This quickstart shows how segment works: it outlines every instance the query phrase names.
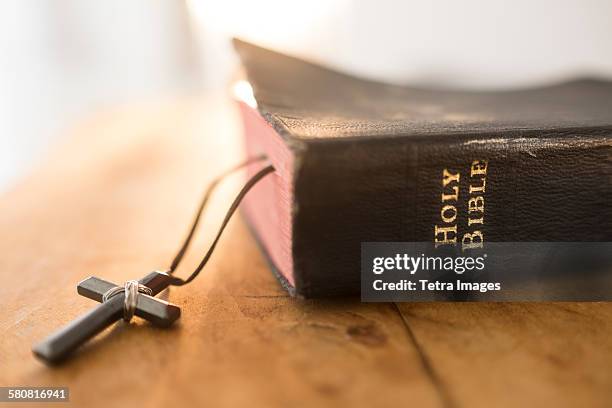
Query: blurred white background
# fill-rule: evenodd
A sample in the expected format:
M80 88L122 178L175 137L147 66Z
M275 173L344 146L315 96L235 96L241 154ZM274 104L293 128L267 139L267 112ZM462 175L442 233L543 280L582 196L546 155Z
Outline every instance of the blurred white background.
M612 2L605 0L471 0L463 1L319 0L299 1L263 0L240 1L180 0L2 0L0 6L0 190L6 189L30 168L56 138L77 121L93 113L119 105L203 94L225 88L235 66L229 38L236 36L363 76L398 83L416 83L429 86L477 89L512 88L552 82L575 76L595 76L612 79Z

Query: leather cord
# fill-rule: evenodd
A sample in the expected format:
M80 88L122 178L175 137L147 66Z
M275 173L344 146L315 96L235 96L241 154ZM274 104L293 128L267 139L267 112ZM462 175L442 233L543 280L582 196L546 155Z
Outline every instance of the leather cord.
M247 193L263 178L274 171L274 167L270 163L253 175L243 186L235 197L222 222L213 241L210 245L200 263L190 275L185 279L175 277L171 284L175 286L181 286L190 282L195 279L208 262L225 228L229 222L232 216ZM262 156L264 155L251 158L227 170L215 178L208 187L200 204L190 228L189 232L181 247L175 256L167 273L173 274L183 259L186 252L189 247L201 218L203 211L213 192L222 180L234 172L244 168L253 163L265 160L267 156Z

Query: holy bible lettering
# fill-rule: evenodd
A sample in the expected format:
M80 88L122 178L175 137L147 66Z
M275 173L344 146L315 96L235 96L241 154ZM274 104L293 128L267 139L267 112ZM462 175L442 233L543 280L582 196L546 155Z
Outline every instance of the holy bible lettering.
M453 172L446 168L442 172L442 184L440 222L434 225L434 240L436 248L443 245L457 245L459 235L461 235L460 243L462 251L483 248L484 244L484 229L486 180L488 160L476 160L471 163L469 174L469 179L467 205L467 220L466 231L462 235L458 230L458 211L457 206L460 199L460 191L461 173Z

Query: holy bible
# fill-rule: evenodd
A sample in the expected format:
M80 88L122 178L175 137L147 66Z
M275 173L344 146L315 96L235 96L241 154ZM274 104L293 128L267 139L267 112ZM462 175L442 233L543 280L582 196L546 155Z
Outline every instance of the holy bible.
M246 77L241 86L253 92L238 99L244 126L247 150L251 155L266 153L277 171L247 196L243 213L281 282L291 294L306 297L354 295L360 292L360 250L362 242L425 242L467 250L485 246L490 242L612 242L612 82L587 79L526 90L495 92L464 92L396 86L361 79L237 40L233 42L242 62Z

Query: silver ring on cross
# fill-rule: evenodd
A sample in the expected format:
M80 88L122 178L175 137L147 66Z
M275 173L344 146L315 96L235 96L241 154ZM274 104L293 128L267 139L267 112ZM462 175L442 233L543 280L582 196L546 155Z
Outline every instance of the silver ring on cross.
M124 306L123 310L124 314L123 319L126 322L130 322L136 310L139 293L143 293L152 296L152 290L148 287L139 283L137 280L130 280L125 282L124 287L117 286L112 288L105 292L102 298L103 304L116 295L123 292L124 294Z

